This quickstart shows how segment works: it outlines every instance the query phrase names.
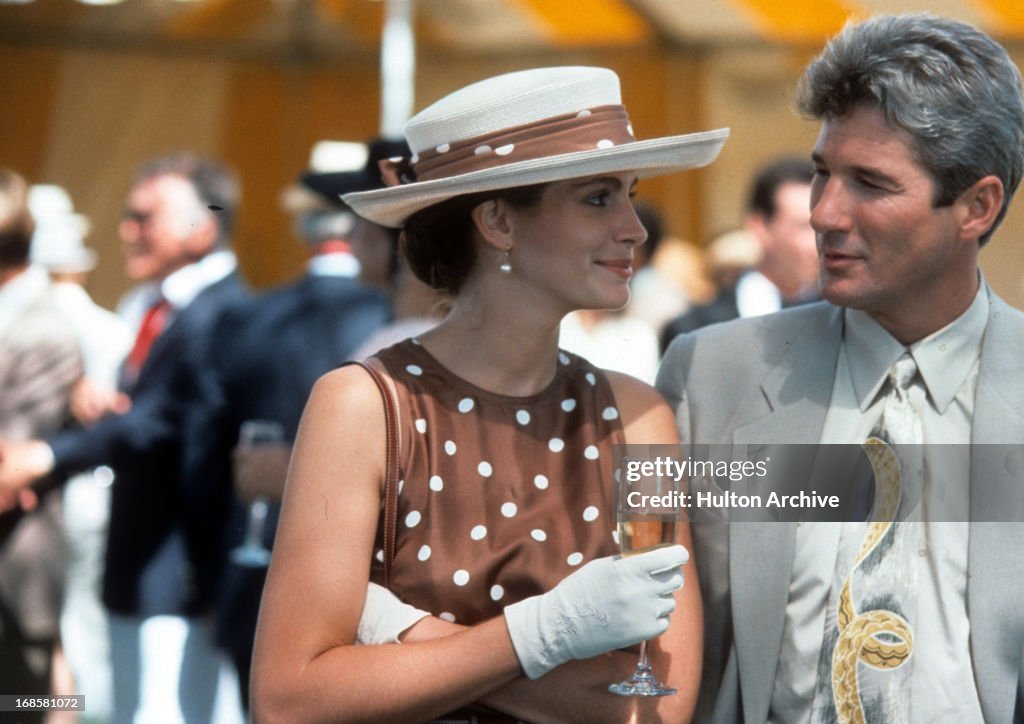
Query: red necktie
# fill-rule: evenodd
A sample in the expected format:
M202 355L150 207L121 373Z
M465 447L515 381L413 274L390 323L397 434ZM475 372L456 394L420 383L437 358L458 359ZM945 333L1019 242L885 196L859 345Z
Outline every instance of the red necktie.
M170 304L165 299L161 298L148 309L144 317L132 349L125 362L125 370L130 378L136 378L154 342L163 330L172 309Z

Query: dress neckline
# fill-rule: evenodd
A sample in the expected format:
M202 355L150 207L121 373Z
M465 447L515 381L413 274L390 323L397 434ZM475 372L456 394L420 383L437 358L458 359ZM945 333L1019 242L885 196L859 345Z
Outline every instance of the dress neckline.
M488 399L498 403L521 405L544 400L553 396L560 386L567 369L572 363L574 355L559 348L556 372L552 379L545 388L536 393L524 396L508 395L485 389L463 378L450 370L428 351L416 336L406 340L400 344L410 356L425 362L429 367L442 376L449 378L453 383L453 389L465 389L475 397Z

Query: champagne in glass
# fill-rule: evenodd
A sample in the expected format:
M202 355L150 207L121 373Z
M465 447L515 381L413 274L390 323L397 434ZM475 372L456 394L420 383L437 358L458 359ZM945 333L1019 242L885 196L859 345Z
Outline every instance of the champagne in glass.
M618 521L619 546L624 557L655 548L670 546L677 542L678 514L674 512L664 513L637 513L628 511L619 514Z
M649 504L652 499L663 499L664 495L678 489L678 484L671 479L658 476L643 477L639 480L631 481L624 475L618 485L617 523L619 544L623 556L635 555L655 548L669 546L678 542L677 534L680 512L677 506L667 508ZM639 658L634 671L630 677L624 681L609 686L609 692L625 696L639 696L650 697L671 695L678 692L675 688L665 686L653 674L649 660L649 641L641 641Z

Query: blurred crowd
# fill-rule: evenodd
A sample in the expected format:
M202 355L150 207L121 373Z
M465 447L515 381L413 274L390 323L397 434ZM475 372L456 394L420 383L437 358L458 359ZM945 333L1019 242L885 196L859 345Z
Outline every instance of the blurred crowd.
M5 689L27 695L84 694L87 706L77 720L94 722L245 721L254 630L291 450L306 400L318 377L347 360L359 359L432 326L445 315L446 299L414 278L400 258L398 232L363 220L341 203L340 194L379 187L378 160L405 153L404 142L377 139L366 144L323 142L313 149L308 168L282 190L281 201L309 255L305 274L274 289L256 291L247 286L232 247L241 183L232 170L211 159L184 152L145 161L126 195L119 228L125 273L134 285L111 312L89 298L89 275L103 260L86 243L91 227L61 185L31 183L11 170L0 170L0 594L0 677ZM811 164L803 158L784 158L766 165L751 182L741 225L701 244L680 239L666 229L655 206L637 205L649 240L635 252L631 302L620 311L579 310L563 321L560 345L604 368L623 371L653 384L658 362L676 334L737 317L763 314L817 298L817 258L809 218ZM59 722L61 714L37 712L35 721Z

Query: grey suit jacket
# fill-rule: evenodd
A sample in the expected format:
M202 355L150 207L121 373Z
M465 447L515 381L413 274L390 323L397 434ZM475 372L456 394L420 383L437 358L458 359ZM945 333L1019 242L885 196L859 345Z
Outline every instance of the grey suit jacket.
M74 330L47 295L43 294L0 335L0 439L25 440L51 434L69 419L68 403L71 386L82 374L78 343ZM38 639L52 638L57 635L67 555L65 547L60 491L48 480L37 486L42 498L39 507L30 513L14 510L0 514L0 607L16 619L23 635Z
M665 355L656 385L675 410L680 433L685 442L749 444L815 443L819 440L830 399L842 336L842 311L824 302L775 314L718 325L678 338ZM796 525L788 523L693 523L694 544L705 607L705 659L697 720L721 722L764 722L767 718L781 644L795 548ZM987 723L1018 721L1024 714L1024 704L1020 700L1024 638L1024 526L1019 523L972 523L969 534L967 607L971 626L971 652L979 697ZM993 295L980 361L971 443L1012 444L1000 455L971 455L971 519L1024 521L1024 358L1019 354L1024 336L1024 315Z

